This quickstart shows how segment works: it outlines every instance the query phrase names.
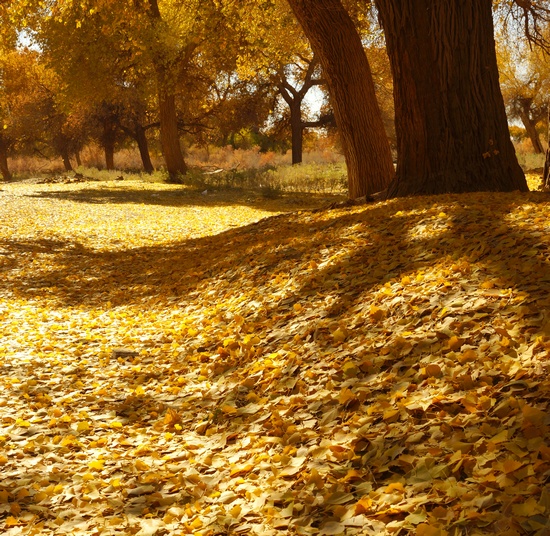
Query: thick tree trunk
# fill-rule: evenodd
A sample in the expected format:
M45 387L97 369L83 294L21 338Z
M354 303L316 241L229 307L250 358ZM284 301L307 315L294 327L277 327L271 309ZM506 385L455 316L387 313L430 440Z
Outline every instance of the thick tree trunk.
M491 0L376 0L377 6L386 37L387 48L393 72L398 156L397 175L389 190L389 196L476 191L495 191L528 190L525 178L516 158L509 134L504 105L499 86L493 27Z
M169 182L182 183L181 175L185 175L188 169L184 159L179 137L177 121L177 113L175 96L174 92L169 89L170 85L166 80L166 75L162 67L158 67L159 99L160 137L162 150L166 166L169 176Z
M9 169L7 155L8 150L7 145L0 137L0 172L4 181L12 181L12 175Z
M327 84L341 138L348 171L349 197L355 198L374 193L385 189L394 175L394 171L389 144L376 98L370 67L358 33L350 17L339 0L288 0L315 53L319 57Z
M136 125L134 130L134 134L136 142L137 143L145 173L151 174L154 170L153 164L152 164L150 156L148 142L145 129L140 125Z
M292 165L302 163L303 157L303 126L301 114L301 101L295 101L290 108L291 116L292 142Z
M80 167L82 164L81 158L80 151L77 150L74 154L75 160L78 167Z
M544 149L541 142L539 134L536 129L536 124L531 118L528 111L521 110L520 114L520 118L526 130L527 135L529 138L532 144L534 152L538 154L544 154Z

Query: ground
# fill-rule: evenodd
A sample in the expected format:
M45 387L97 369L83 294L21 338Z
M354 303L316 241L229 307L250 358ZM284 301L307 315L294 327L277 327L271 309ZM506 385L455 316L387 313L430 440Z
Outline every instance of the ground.
M550 533L550 335L549 196L543 193L473 194L406 199L314 212L309 209L327 200L282 198L270 200L245 192L186 192L179 187L125 182L73 184L9 184L0 190L0 470L0 524L4 534L187 534L450 535L501 534L507 536Z

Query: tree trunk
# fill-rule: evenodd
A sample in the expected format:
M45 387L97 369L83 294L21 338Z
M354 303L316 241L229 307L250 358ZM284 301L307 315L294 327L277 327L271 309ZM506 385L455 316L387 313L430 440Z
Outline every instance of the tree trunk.
M303 126L301 114L301 106L302 102L295 100L290 108L291 115L292 143L292 165L302 163L303 158Z
M73 171L73 168L71 164L68 150L64 149L61 152L61 156L63 161L64 167L67 172Z
M114 162L114 158L116 138L116 123L109 117L102 118L103 130L101 140L104 150L106 166L106 170L115 170Z
M384 190L394 175L394 171L389 143L383 125L381 113L376 100L371 71L360 37L350 17L339 0L288 0L294 12L321 63L334 110L337 125L339 129L348 172L349 197L354 198Z
M181 176L186 174L188 169L182 153L178 131L175 94L169 89L170 85L166 80L166 75L163 68L159 66L158 71L159 97L160 137L161 145L166 166L169 176L169 182L178 183L182 183Z
M79 168L82 165L80 151L77 150L74 155L75 157L76 163Z
M544 149L541 142L539 134L536 129L536 124L531 118L528 110L522 110L520 113L520 118L526 130L526 132L532 144L534 152L538 154L544 154Z
M476 191L497 191L528 190L524 175L517 161L509 133L503 100L500 92L494 40L491 0L376 0L380 19L385 32L387 48L393 72L398 155L397 174L388 191L390 196Z
M542 180L542 191L550 191L550 103L548 106L548 122L547 147L545 157L545 161Z
M154 170L153 164L152 164L149 151L148 142L145 129L139 124L135 126L134 132L136 143L137 143L145 173L151 174Z
M12 180L12 175L9 169L7 157L8 148L6 143L0 138L0 172L2 175L3 180L8 182Z

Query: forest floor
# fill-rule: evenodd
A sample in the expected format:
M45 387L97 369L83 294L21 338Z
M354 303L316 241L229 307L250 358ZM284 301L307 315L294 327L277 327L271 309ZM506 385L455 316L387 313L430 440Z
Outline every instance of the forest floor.
M550 197L544 193L470 194L394 200L369 205L313 212L308 209L328 201L308 198L267 200L249 193L191 193L166 185L116 182L71 184L9 184L0 186L0 530L1 534L180 535L420 535L550 535Z

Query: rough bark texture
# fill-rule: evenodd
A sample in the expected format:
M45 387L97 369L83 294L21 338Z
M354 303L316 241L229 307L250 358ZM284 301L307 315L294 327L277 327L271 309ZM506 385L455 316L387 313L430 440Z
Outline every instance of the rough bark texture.
M516 158L509 134L503 99L500 92L493 31L492 0L376 0L379 14L385 33L388 52L393 71L398 155L397 175L389 189L389 196L476 191L495 191L528 190L525 178Z
M370 67L358 33L351 19L339 0L288 0L322 66L340 134L348 171L349 197L355 198L374 193L385 189L394 175L394 171L389 143L383 125L381 113L376 100Z
M0 172L4 181L12 181L12 175L9 169L7 157L7 151L8 153L7 145L0 136Z

